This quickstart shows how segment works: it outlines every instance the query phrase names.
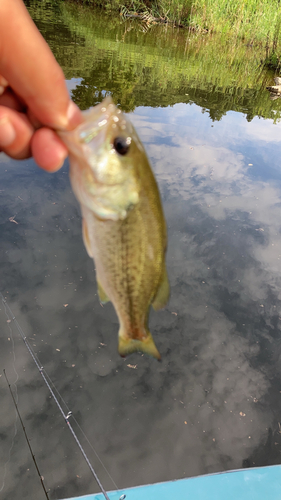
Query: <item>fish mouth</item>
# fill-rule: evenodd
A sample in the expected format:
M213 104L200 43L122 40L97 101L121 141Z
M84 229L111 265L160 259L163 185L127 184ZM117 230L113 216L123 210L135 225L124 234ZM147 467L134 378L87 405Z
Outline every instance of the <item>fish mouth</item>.
M111 200L110 205L113 210L115 219L125 217L130 206L135 204L138 199L136 181L128 175L128 169L132 165L127 154L131 146L133 127L120 110L113 102L111 96L107 96L101 103L83 112L84 121L72 131L58 132L69 151L70 157L70 176L74 191L81 203L85 203L85 196L87 197L89 209L94 204L96 208L96 213L104 215L103 210L97 206L97 199L102 200L108 196ZM108 213L108 203L102 203ZM128 194L133 187L134 196ZM127 156L127 160L119 160L125 156ZM112 214L109 218L113 218Z
M107 96L102 102L95 106L84 112L85 122L77 127L77 131L80 141L85 144L89 144L100 132L108 126L113 125L120 120L118 116L122 111L118 109L114 103L111 96Z
M114 103L111 96L107 96L101 103L82 112L84 121L72 131L57 131L58 134L68 148L70 154L81 158L81 153L90 156L96 151L103 151L106 145L107 152L111 153L116 152L121 155L126 154L131 142L132 129L131 125L118 107Z
M75 154L77 146L75 148L75 143L80 143L87 145L103 131L104 132L106 128L110 127L114 130L116 127L116 123L121 122L122 128L126 129L126 121L124 117L121 118L122 114L121 110L115 105L111 96L109 95L100 103L95 106L90 108L87 110L82 112L84 121L73 130L69 131L65 131L57 130L57 133L63 141L71 153Z

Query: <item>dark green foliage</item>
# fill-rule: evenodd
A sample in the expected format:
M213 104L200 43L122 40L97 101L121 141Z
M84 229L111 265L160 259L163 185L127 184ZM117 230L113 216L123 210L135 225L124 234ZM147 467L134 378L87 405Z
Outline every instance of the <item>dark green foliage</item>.
M266 57L266 49L261 44L255 47L236 38L225 35L205 35L156 24L145 30L143 23L135 19L124 20L121 16L105 15L103 11L65 1L55 6L48 0L35 1L30 0L29 9L36 23L50 45L58 61L64 70L67 79L79 78L78 84L72 92L73 99L83 110L100 102L106 93L110 93L124 111L131 111L138 106L168 106L183 102L190 103L195 102L215 120L220 120L223 115L230 110L243 112L249 121L255 116L278 120L281 115L280 100L271 101L265 87L273 84L273 74L263 71L261 61ZM58 44L58 34L52 27L52 16L61 21L60 39Z

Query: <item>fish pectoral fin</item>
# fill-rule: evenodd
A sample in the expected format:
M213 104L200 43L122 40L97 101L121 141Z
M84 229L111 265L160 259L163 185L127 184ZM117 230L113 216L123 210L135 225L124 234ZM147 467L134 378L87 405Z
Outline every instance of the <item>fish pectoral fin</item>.
M108 302L110 300L107 295L102 286L98 278L97 277L98 292L99 298L101 303L104 304Z
M170 290L167 272L165 264L164 263L162 274L158 288L155 296L152 302L153 307L156 311L163 308L166 304L169 298Z
M146 329L146 336L142 340L138 339L134 339L125 334L121 326L120 328L119 333L119 338L118 351L121 357L125 357L129 354L139 351L148 354L153 357L160 361L161 360L161 356L158 350L155 345L154 341L150 332Z
M93 258L93 255L91 249L90 241L89 237L87 224L85 218L83 218L82 221L82 229L83 241L89 257Z

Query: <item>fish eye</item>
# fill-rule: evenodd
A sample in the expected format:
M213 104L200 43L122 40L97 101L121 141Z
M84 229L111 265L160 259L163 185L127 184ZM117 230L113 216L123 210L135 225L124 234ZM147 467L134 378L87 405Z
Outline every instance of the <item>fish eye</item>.
M126 155L128 152L130 148L130 142L132 142L127 139L123 137L118 137L114 139L113 144L114 148L118 154L122 155Z

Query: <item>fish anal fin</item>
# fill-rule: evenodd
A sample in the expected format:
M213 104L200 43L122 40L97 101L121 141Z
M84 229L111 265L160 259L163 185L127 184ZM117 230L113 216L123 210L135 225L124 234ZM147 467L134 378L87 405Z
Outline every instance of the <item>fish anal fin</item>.
M92 259L93 257L89 236L87 224L85 218L83 218L82 223L82 229L83 241L88 254Z
M153 307L156 311L163 308L166 304L169 298L170 290L167 272L165 264L164 263L162 273L158 288L155 296L152 302Z
M125 357L130 354L134 352L138 352L139 351L149 355L155 358L159 361L161 360L161 356L158 350L155 345L154 341L150 332L146 329L146 336L141 339L137 339L131 338L127 335L126 336L120 326L119 334L119 338L118 351L121 357Z
M107 295L103 288L103 287L100 282L98 278L97 277L98 292L99 298L101 303L104 304L111 300L107 297Z

